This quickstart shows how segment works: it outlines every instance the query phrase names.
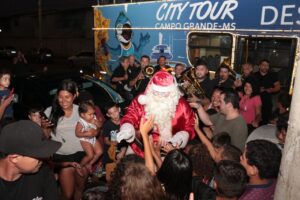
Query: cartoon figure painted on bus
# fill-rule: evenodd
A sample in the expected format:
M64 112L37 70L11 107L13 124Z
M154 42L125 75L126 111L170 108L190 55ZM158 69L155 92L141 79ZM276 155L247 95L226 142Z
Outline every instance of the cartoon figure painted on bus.
M115 24L115 28L118 28L115 33L116 37L119 42L119 44L116 48L109 46L107 43L106 46L107 48L111 54L119 56L126 56L133 55L138 59L141 57L143 49L150 40L150 36L147 32L144 36L141 32L140 34L139 43L137 46L133 41L133 32L131 28L132 26L130 19L126 16L124 12L121 11L117 19Z

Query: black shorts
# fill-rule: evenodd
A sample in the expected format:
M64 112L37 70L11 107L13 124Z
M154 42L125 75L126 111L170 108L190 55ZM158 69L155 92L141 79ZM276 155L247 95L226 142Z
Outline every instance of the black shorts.
M75 152L77 153L67 155L55 154L53 156L53 161L56 162L75 162L80 163L80 162L82 159L86 154L84 151L79 151L81 152Z

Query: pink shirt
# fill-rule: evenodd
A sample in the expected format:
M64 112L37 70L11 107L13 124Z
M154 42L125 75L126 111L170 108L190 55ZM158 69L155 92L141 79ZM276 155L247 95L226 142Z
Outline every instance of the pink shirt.
M261 106L261 99L258 95L251 98L250 98L245 95L241 98L239 105L240 103L240 113L243 117L247 124L251 124L255 119L256 113L256 108L257 106Z

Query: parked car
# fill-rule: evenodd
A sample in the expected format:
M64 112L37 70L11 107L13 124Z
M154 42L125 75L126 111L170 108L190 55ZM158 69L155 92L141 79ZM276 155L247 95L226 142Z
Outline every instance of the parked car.
M68 59L68 61L72 67L75 67L85 69L94 69L95 63L95 56L94 52L90 51L82 51L73 56L70 56Z
M28 62L33 63L46 63L53 62L53 51L48 48L42 48L38 49L34 48L30 50L26 56L28 60Z
M14 47L8 46L6 47L0 47L0 57L3 58L12 58L16 55L17 51Z
M95 103L99 108L103 110L105 106L109 103L114 102L122 107L123 107L124 99L112 88L108 85L102 81L94 77L87 75L64 73L54 73L50 74L33 74L17 76L13 77L12 84L14 88L15 94L18 98L17 102L13 104L14 112L14 117L17 119L26 119L27 117L28 108L32 107L33 105L37 105L41 106L45 108L52 105L53 98L56 96L57 88L62 80L67 79L72 79L78 84L79 92L83 91L87 91L91 93L94 97Z

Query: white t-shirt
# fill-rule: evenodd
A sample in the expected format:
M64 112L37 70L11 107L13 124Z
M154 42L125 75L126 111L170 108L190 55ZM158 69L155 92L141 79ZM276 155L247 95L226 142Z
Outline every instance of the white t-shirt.
M275 144L282 150L282 148L279 144L280 142L276 136L277 130L276 126L272 124L268 124L259 127L252 131L252 132L247 139L246 143L247 143L254 140L266 140L271 142Z
M75 131L76 125L80 117L79 116L78 109L78 105L73 104L73 109L72 114L71 116L67 118L65 117L61 117L58 121L58 123L56 129L56 134L52 133L51 134L52 140L57 141L62 143L62 145L60 149L56 152L57 154L66 155L73 154L79 151L83 151L83 149L81 145L78 137L76 137ZM52 107L49 107L45 110L45 114L49 117L51 112Z

